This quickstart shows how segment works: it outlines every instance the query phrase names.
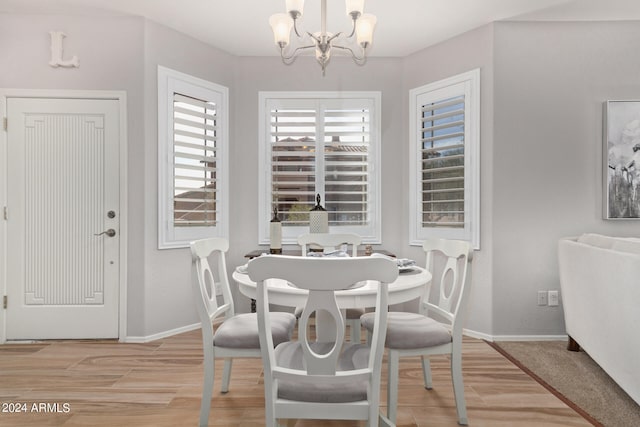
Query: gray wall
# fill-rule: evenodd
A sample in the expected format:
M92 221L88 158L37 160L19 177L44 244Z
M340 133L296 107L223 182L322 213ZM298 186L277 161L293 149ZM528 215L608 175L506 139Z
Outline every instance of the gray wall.
M408 90L474 68L481 68L481 248L474 259L472 302L467 327L484 335L556 335L565 333L561 308L536 307L536 290L558 288L556 242L559 237L590 231L619 235L640 235L640 225L629 221L611 222L601 220L601 152L602 102L608 99L640 99L640 60L634 53L640 33L637 23L500 23L489 25L403 58L372 58L363 69L342 58L334 58L324 79L313 58L301 58L292 67L283 66L278 58L235 57L154 23L139 18L0 15L0 87L126 90L128 98L128 227L128 336L151 336L196 323L189 281L189 254L187 249L157 250L157 64L230 87L231 248L228 257L230 270L245 261L243 254L257 246L258 92L279 90L382 91L382 246L402 255L423 261L420 249L408 245L408 179ZM66 31L65 52L80 56L81 67L75 70L49 68L49 30ZM247 309L247 299L239 297L240 308Z
M602 102L613 99L640 99L640 58L637 54L640 29L638 22L605 22L601 23L496 23L495 28L494 57L494 82L493 201L491 214L493 218L493 335L534 334L564 334L562 308L536 307L536 290L558 288L557 239L589 231L622 236L640 236L640 223L631 221L606 221L602 219Z
M400 252L408 238L402 222L402 191L403 169L397 166L403 164L403 129L401 85L401 68L399 59L371 58L365 67L357 67L349 58L333 57L324 78L314 58L300 57L294 65L286 67L279 58L240 57L232 115L236 117L236 132L232 142L231 167L232 220L231 225L232 246L228 258L230 265L238 265L246 262L242 255L257 247L258 233L258 91L382 91L382 218L382 246ZM246 298L241 298L242 302L246 305Z
M127 92L128 132L128 172L129 178L128 201L129 214L128 218L129 232L127 250L129 255L128 284L128 335L144 335L144 242L143 225L146 219L145 214L143 168L145 161L143 145L144 129L142 120L144 113L142 59L144 55L144 22L141 18L127 17L111 17L107 18L46 15L14 15L0 14L0 88L98 90L121 90ZM71 69L53 68L48 65L51 56L49 31L60 30L68 34L64 44L65 59L74 55L79 56L80 67Z
M409 102L408 91L414 88L480 67L481 77L481 85L480 92L481 100L480 173L480 219L480 250L475 252L471 270L472 288L466 327L482 334L492 334L492 258L493 250L492 223L493 187L492 183L493 141L493 38L494 34L492 25L487 25L426 49L408 57L403 60L402 88L403 128L403 154L401 159L403 170L408 171L409 166L408 125L409 111L408 106ZM408 217L409 195L405 191L402 198L402 205L406 209L402 217L403 247L408 245L409 222ZM424 255L420 247L406 248L406 256L418 260L424 265ZM403 188L408 188L410 176L406 172L403 176Z
M234 77L237 59L233 56L170 29L150 21L145 21L144 85L145 93L145 103L144 174L141 180L142 188L139 194L144 195L145 219L143 226L145 237L144 241L145 292L144 307L145 337L195 323L197 319L193 304L190 279L191 271L191 257L188 249L174 249L158 250L158 120L157 67L160 65L228 87L232 106L234 94ZM230 140L234 141L234 123L235 117L232 113L229 120ZM233 150L230 155L231 160L234 156Z

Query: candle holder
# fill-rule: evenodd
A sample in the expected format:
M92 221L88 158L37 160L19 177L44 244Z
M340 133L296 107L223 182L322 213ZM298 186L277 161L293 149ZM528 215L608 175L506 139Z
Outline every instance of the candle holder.
M320 203L321 202L321 198L319 194L317 194L316 199L316 205L310 210L309 215L309 225L310 233L329 233L328 220L328 213L325 208L322 207ZM308 246L311 251L322 251L324 247L317 245L313 245Z

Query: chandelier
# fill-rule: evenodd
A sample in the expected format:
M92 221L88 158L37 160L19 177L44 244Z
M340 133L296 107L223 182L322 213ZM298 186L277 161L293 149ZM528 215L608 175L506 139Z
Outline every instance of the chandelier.
M314 50L316 58L322 69L323 77L333 49L339 52L350 54L354 62L359 65L364 65L366 61L366 50L372 44L373 33L377 19L373 14L363 14L364 0L346 0L346 14L352 21L352 28L349 34L339 32L334 34L326 31L326 0L321 0L321 30L312 34L300 28L299 21L303 14L304 0L286 0L286 7L287 13L280 13L272 15L268 21L273 31L276 45L279 47L282 60L286 65L292 64L299 54ZM290 43L292 31L296 37L296 46Z

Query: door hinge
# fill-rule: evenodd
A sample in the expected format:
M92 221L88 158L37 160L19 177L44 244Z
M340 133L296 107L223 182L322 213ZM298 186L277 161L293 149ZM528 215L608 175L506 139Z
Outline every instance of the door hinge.
M9 118L5 117L3 119L3 127L5 131L8 129L8 119Z
M4 220L8 220L8 207L5 206L3 210L3 214Z
M3 297L3 308L6 309L7 309L8 301L8 296L6 295L4 296Z

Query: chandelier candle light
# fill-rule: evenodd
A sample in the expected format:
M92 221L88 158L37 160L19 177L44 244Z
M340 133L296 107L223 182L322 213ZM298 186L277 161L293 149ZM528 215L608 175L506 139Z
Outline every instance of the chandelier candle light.
M292 64L300 53L307 52L314 48L316 58L321 66L323 77L333 49L350 54L355 63L359 65L364 65L366 61L366 51L372 43L373 33L377 19L373 14L363 14L364 0L346 0L346 11L352 22L353 27L349 35L339 32L335 34L327 32L326 25L326 13L327 9L326 0L321 0L321 28L319 32L311 33L299 28L298 20L303 16L304 0L286 0L286 7L287 13L279 13L271 16L269 22L273 31L276 45L280 48L282 61L287 65ZM292 29L297 38L299 46L295 47L290 44Z

